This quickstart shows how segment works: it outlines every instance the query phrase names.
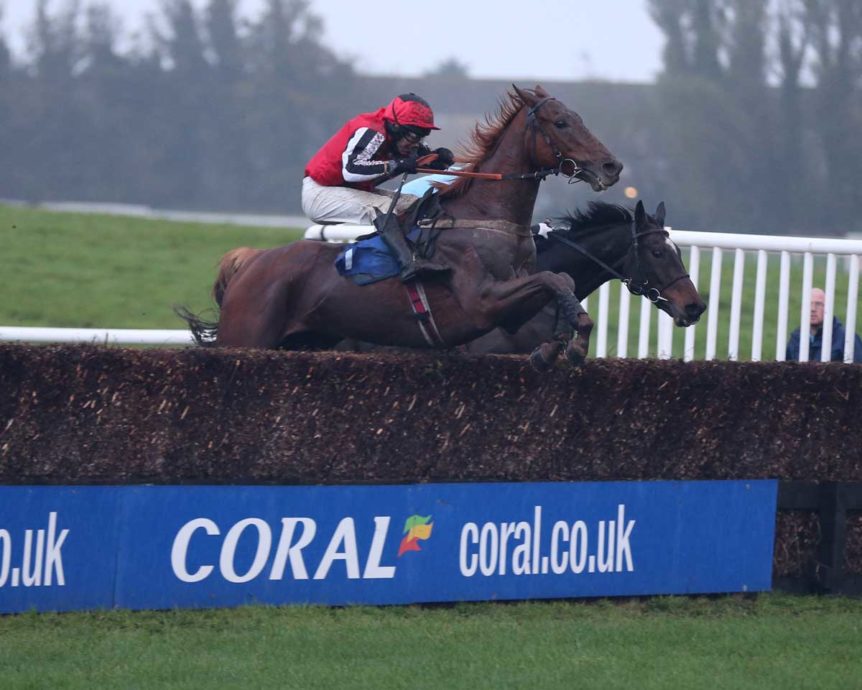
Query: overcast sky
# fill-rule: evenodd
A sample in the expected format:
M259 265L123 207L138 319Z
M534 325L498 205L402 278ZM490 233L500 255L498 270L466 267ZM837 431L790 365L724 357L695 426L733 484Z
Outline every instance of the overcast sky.
M311 0L311 10L325 21L325 41L339 56L354 59L358 72L416 77L452 57L465 64L471 77L483 78L570 80L597 78L619 81L651 81L659 70L662 36L649 18L645 0L433 0L424 3L406 0L371 3L358 0ZM24 27L31 23L36 0L0 0L5 9L2 28L17 52L24 48ZM161 0L98 0L112 7L128 32L141 28L144 15L158 12ZM253 17L260 12L266 0L239 0L240 14ZM68 0L49 0L49 9L64 8ZM207 0L194 0L201 7Z

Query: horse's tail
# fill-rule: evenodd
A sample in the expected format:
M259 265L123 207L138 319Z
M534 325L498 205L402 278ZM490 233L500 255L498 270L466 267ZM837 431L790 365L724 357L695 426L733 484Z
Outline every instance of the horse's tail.
M220 309L222 304L225 292L232 277L250 260L264 251L247 247L241 247L232 250L223 255L219 263L218 273L212 289L212 295ZM174 312L185 321L196 343L201 346L208 347L215 345L218 332L218 321L208 321L181 305L175 305Z
M206 347L214 346L218 331L218 321L207 321L192 312L184 306L179 305L175 305L173 309L176 314L186 322L196 343L201 346Z
M247 247L240 247L230 251L223 255L220 261L218 274L212 289L212 295L219 307L222 305L224 294L231 279L250 259L255 257L264 251L264 250Z

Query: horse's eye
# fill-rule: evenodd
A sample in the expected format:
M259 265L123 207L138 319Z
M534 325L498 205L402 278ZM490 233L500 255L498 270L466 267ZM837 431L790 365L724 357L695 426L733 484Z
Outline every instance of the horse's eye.
M653 249L652 251L652 255L656 258L662 258L663 254L663 251L659 249Z
M555 120L554 124L556 128L561 129L567 128L569 126L567 121L563 119L560 119L556 121Z

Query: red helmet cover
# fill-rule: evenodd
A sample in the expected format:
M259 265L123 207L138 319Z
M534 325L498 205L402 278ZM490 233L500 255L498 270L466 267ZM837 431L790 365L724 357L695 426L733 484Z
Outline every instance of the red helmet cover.
M423 100L409 94L419 100L413 100L403 96L398 96L391 101L384 111L384 118L398 125L405 126L413 126L428 129L440 129L435 126L433 112L428 104Z

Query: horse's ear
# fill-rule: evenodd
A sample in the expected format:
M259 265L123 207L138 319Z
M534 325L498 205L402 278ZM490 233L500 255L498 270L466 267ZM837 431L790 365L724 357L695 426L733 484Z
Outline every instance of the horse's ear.
M662 200L659 204L654 215L657 224L661 227L665 227L665 219L666 211L664 202Z
M546 98L551 95L539 84L537 84L534 91L537 96L541 98Z
M522 90L518 88L515 84L512 84L512 87L517 95L522 101L525 105L534 106L538 100L533 94L528 91Z
M640 199L637 203L635 210L635 220L636 226L641 227L646 223L646 212L643 203Z

